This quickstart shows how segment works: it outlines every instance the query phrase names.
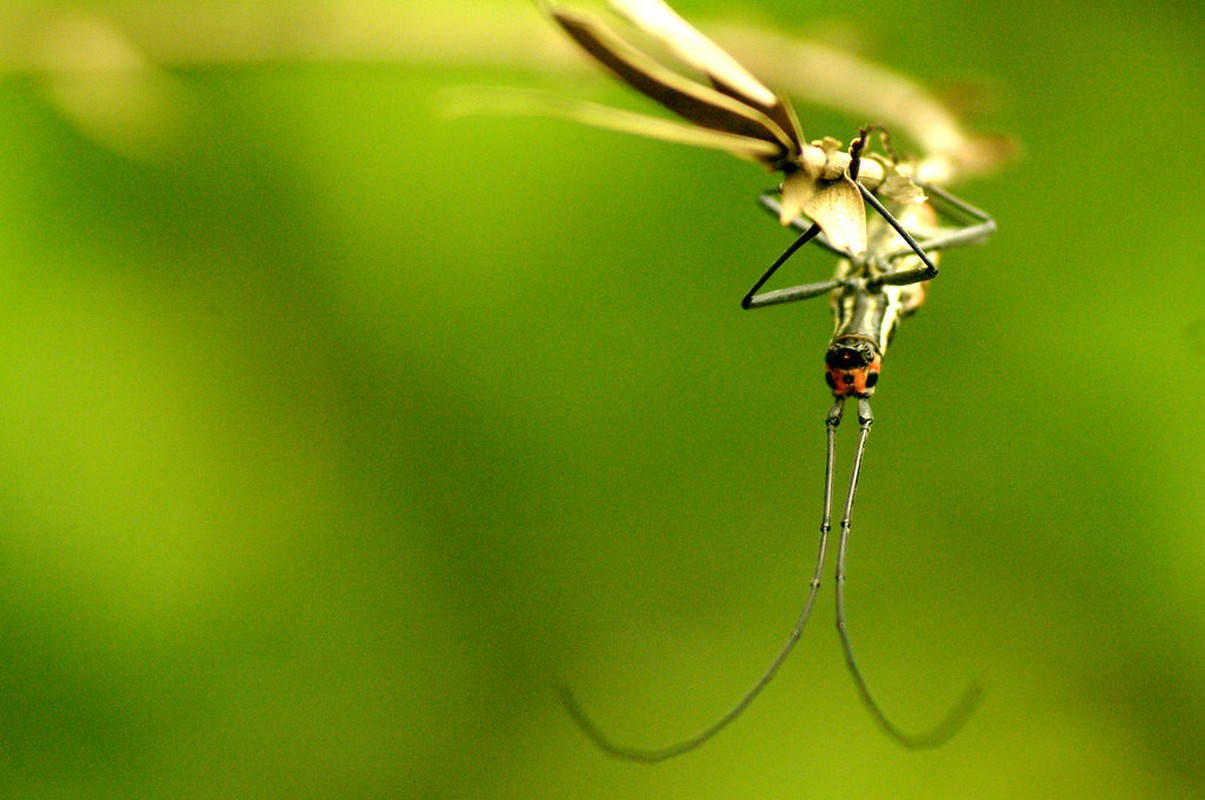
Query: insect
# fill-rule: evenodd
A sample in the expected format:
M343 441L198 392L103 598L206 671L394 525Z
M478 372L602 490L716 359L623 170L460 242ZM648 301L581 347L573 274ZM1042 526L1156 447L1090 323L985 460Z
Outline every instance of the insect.
M663 748L644 749L620 745L602 733L567 688L560 697L577 724L603 750L618 757L645 762L661 761L696 749L740 716L778 672L804 631L819 590L832 520L836 431L850 400L856 400L859 432L839 525L835 578L837 626L848 668L865 705L886 734L908 748L934 747L948 740L968 718L981 693L974 682L940 724L916 736L895 726L872 695L855 658L846 623L844 596L846 554L858 482L873 418L870 404L889 343L901 320L921 306L941 251L984 241L996 228L988 214L922 179L925 163L899 159L886 132L872 125L861 130L847 151L833 138L806 143L792 107L659 0L612 0L611 5L633 24L665 45L681 60L706 75L711 86L677 74L626 42L601 21L575 11L547 6L549 15L581 48L621 80L684 119L684 123L582 104L565 103L544 110L596 125L727 151L782 174L780 187L759 197L762 206L800 234L743 296L742 308L753 309L829 295L836 324L825 358L825 377L835 400L825 419L827 451L818 555L804 606L784 646L752 688L725 714L695 736ZM764 292L762 287L795 252L811 241L840 258L833 278ZM872 151L872 134L878 132L883 153Z

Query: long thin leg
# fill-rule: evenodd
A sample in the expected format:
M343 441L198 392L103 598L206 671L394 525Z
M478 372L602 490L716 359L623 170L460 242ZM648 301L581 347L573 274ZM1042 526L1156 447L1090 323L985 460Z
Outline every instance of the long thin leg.
M957 230L926 239L923 244L926 251L933 252L982 242L996 230L996 223L990 215L960 198L932 185L918 184L932 200L940 201L933 205L950 218L961 214L964 225Z
M970 226L966 226L925 239L922 243L927 253L938 252L964 246L977 244L983 241L996 230L994 220ZM901 248L897 251L891 253L886 257L889 261L912 252L910 248Z
M976 682L972 682L957 703L940 723L929 730L917 735L907 734L891 721L871 693L855 658L847 628L844 605L845 559L852 518L856 490L860 474L866 442L873 420L868 400L863 398L859 400L860 432L841 522L835 579L836 599L836 622L845 655L847 666L863 702L883 731L903 746L912 749L924 749L937 747L949 740L968 719L981 698L983 688Z
M908 277L902 282L890 279L879 281L879 284L905 285L936 277L938 271L936 266L927 255L926 251L933 252L943 249L982 241L996 229L995 222L986 212L955 196L935 186L924 184L917 184L929 194L944 202L948 215L951 208L962 215L966 224L960 230L926 240L923 246L915 240L887 210L870 191L857 181L862 153L865 147L868 134L876 130L880 132L883 144L893 161L898 163L898 158L891 146L889 133L878 124L863 127L850 146L851 161L848 169L850 178L856 182L863 197L899 234L925 265L924 269L895 274L895 278ZM905 250L888 257L893 258L909 251Z
M921 187L936 196L977 224L965 226L960 230L927 240L923 248L867 188L857 181L862 153L869 133L878 129L883 137L883 143L894 161L896 157L890 145L890 137L886 130L877 125L871 125L861 129L857 138L851 143L849 173L851 179L855 181L863 197L906 242L908 249L886 256L889 260L912 251L919 257L924 266L916 269L891 273L871 282L867 287L874 292L882 285L902 286L929 280L937 276L938 268L926 252L979 242L995 230L995 223L985 212L936 187L930 186Z
M938 268L927 253L982 242L997 229L995 222L987 213L959 198L934 186L920 184L925 191L943 202L948 208L953 208L971 222L955 231L928 238L923 243L914 238L864 185L856 183L864 198L899 234L907 246L886 256L888 261L911 252L918 256L923 264L921 268L886 274L868 286L873 291L884 285L902 286L930 280L938 275ZM812 284L765 294L754 301L753 294L767 279L767 274L741 302L744 308L760 307L818 296L840 285L839 281ZM769 194L763 193L758 200L765 209L777 215L780 211L781 205ZM814 238L817 244L837 255L847 255L831 246L822 234ZM851 164L851 175L856 175L855 167L860 163L860 149ZM798 230L807 224L803 218L798 218L790 224ZM812 224L804 233L811 232L816 225Z
M985 240L996 230L996 224L993 218L984 211L940 188L929 184L916 183L927 193L932 206L942 214L955 220L959 225L957 229L945 231L917 241L928 254L962 246L977 244ZM904 246L892 251L885 256L885 260L890 261L914 252L910 246Z
M698 734L676 744L657 749L641 749L618 744L605 735L585 713L567 687L561 687L559 692L562 702L575 722L598 747L614 757L649 763L660 762L696 749L738 718L775 676L799 640L810 616L820 585L828 538L831 527L833 478L835 459L835 431L841 420L845 400L839 397L826 417L827 452L823 509L817 559L804 606L786 642L768 668L754 685L728 712Z
M909 247L920 259L924 266L915 270L908 270L883 276L869 283L868 288L875 292L880 285L907 285L933 279L938 273L938 268L921 246L869 190L860 183L856 183L864 198L905 241Z
M818 224L813 224L790 245L771 265L746 294L741 301L742 308L748 309L780 304L815 297L829 292L842 284L841 280L835 279L776 290L758 295L758 291L773 275L800 247L819 236L820 230Z
M949 209L953 209L964 215L966 220L984 223L991 223L994 229L994 219L986 212L963 199L941 188L931 184L919 183L919 185L928 195L937 197Z

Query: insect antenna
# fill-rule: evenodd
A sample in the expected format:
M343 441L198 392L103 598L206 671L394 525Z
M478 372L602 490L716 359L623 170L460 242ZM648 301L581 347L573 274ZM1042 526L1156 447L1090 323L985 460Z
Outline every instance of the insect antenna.
M950 739L970 717L982 697L982 685L973 680L958 701L937 725L919 734L906 733L891 721L871 693L856 660L847 628L844 603L845 561L856 491L868 436L873 419L868 398L859 398L858 411L860 430L840 526L835 580L836 594L836 622L848 669L864 704L884 732L904 747L911 749L926 749L938 747ZM831 421L830 412L829 435L829 473L832 468L832 436L835 425ZM826 521L828 512L826 501Z
M604 734L582 708L567 686L560 687L559 694L561 701L576 724L595 745L610 755L628 760L649 763L664 761L691 751L701 746L738 718L750 705L775 676L798 642L810 617L820 585L831 521L835 456L835 430L841 419L845 398L837 398L826 419L827 443L823 512L816 563L804 606L785 644L757 682L722 716L694 736L662 748L644 749L619 744Z

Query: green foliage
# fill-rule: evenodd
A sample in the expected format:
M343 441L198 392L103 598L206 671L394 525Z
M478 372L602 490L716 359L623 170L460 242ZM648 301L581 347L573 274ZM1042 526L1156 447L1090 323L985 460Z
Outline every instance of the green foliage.
M1197 7L933 2L756 5L792 33L841 21L873 43L873 57L938 86L987 77L998 110L979 127L1015 135L1026 154L1012 170L956 188L996 217L1001 230L985 247L950 253L922 311L902 327L881 381L850 559L849 614L862 665L886 708L914 729L935 720L970 678L983 674L989 694L963 734L936 753L905 753L881 736L858 703L831 627L831 578L800 650L752 710L703 751L653 769L610 761L591 748L557 705L550 686L566 679L608 733L654 747L695 732L749 685L785 637L809 578L819 512L827 392L820 368L830 323L823 302L741 313L739 297L791 238L752 204L766 176L729 157L534 118L439 119L439 91L464 84L533 82L569 95L625 98L599 77L554 79L489 67L179 66L168 73L190 114L167 148L134 155L97 144L30 75L0 82L0 236L5 288L0 317L0 795L7 797L448 797L509 798L763 797L1190 798L1202 792L1205 650L1204 282L1200 262L1201 13ZM800 107L806 133L847 139L863 121ZM832 261L818 251L797 256L791 275L825 276ZM684 15L754 13L751 5L681 3Z

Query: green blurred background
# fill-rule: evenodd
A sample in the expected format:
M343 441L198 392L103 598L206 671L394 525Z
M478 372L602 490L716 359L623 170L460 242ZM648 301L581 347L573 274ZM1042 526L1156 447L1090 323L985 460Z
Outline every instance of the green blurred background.
M1205 793L1205 281L1201 269L1202 9L1198 3L834 2L679 0L689 19L751 19L797 35L858 39L868 56L981 105L979 129L1006 132L1025 145L1021 162L957 190L995 215L1001 229L988 246L951 254L926 306L896 341L881 385L850 557L849 616L862 664L885 707L910 729L932 723L975 675L988 683L986 701L958 738L937 752L907 753L882 736L857 700L832 627L831 575L801 648L747 716L700 752L654 768L615 761L594 750L556 703L551 686L568 680L605 729L631 744L657 746L693 733L745 690L782 642L799 607L816 548L827 396L819 368L831 322L823 301L743 314L737 300L790 238L752 205L767 176L730 157L532 118L443 119L441 91L466 84L529 86L647 109L603 76L443 58L238 62L186 58L134 89L86 70L52 75L16 66L29 25L63 4L13 3L0 18L6 72L0 90L0 797L399 798L1195 798ZM445 40L505 23L553 37L527 2L373 3L371 13L440 20ZM194 5L90 3L83 28L118 43L125 21L150 8L166 21ZM801 104L805 132L844 138L862 121ZM225 3L233 34L260 18L285 5ZM212 44L210 28L174 41L159 30L149 49ZM798 257L793 276L826 274L832 261L817 251Z

